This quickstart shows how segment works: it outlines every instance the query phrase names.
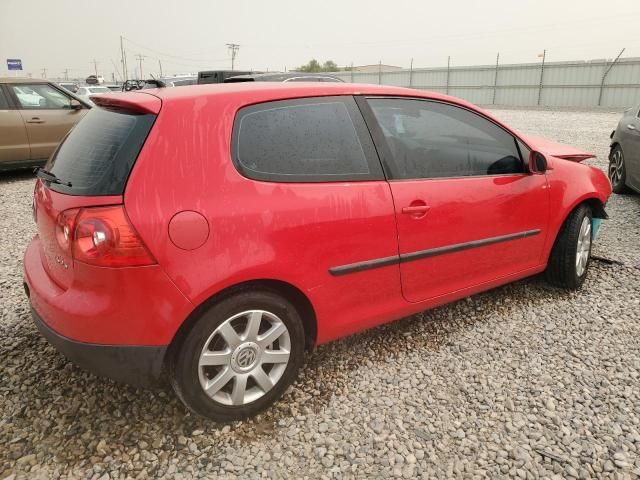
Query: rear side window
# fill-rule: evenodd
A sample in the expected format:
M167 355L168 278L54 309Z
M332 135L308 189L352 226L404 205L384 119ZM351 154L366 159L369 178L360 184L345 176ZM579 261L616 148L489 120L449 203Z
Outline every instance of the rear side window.
M72 187L51 183L50 188L61 193L88 196L121 195L124 191L125 184L155 119L155 115L127 113L99 108L93 108L86 115L72 130L51 158L45 168L54 174L61 180L72 183Z
M370 180L383 178L381 168L371 138L358 109L352 97L320 97L271 102L246 107L240 110L235 120L232 146L234 163L243 175L253 179L289 182L317 182Z

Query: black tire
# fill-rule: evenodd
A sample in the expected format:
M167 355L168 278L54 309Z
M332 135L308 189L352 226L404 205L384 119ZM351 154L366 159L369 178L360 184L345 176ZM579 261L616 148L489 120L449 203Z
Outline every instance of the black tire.
M281 397L287 388L296 378L303 361L305 341L303 326L298 312L291 303L274 292L266 291L245 291L223 299L205 310L187 332L177 339L177 344L172 346L168 360L168 374L170 382L177 396L193 412L221 423L240 420L253 416L270 406ZM283 374L270 390L257 399L241 405L226 405L215 400L206 393L200 382L199 358L206 342L216 329L228 319L248 310L263 310L276 316L287 328L290 338L289 359ZM228 383L235 385L235 378ZM258 388L258 384L254 382L254 388ZM228 384L223 388L233 388Z
M620 145L616 144L611 150L609 157L609 164L607 172L608 177L612 186L612 191L617 194L621 194L627 192L628 190L626 186L626 166L624 158L624 154ZM616 168L617 161L620 161L620 166Z
M562 226L559 232L554 245L552 249L545 274L547 281L553 285L559 287L572 290L580 288L585 280L590 262L591 252L591 243L589 246L589 251L586 265L583 273L579 275L576 264L578 240L581 227L586 216L591 223L592 217L592 213L590 208L586 205L582 204L572 211Z

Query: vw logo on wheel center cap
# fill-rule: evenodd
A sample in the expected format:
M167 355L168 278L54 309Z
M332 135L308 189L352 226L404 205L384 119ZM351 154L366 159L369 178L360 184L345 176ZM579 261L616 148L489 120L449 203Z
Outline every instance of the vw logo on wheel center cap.
M234 351L231 358L231 365L234 370L241 372L251 370L255 365L257 361L259 352L259 346L252 342L245 342L238 346Z

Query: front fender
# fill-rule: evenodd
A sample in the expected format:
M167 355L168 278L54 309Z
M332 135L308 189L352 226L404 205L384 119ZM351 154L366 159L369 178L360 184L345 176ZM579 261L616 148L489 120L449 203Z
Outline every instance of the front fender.
M611 185L605 174L598 168L578 163L560 159L554 159L554 170L547 173L550 190L550 204L549 233L545 247L546 259L549 255L559 231L569 214L580 204L589 202L596 218L608 218L604 208L611 193Z

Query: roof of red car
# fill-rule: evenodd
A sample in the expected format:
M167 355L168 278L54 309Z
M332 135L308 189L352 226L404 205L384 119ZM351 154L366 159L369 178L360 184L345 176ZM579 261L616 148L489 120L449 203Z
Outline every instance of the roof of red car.
M158 114L164 102L171 103L184 101L195 102L204 98L214 98L223 96L237 108L252 104L270 101L318 96L347 95L379 95L417 97L445 101L469 108L482 114L516 134L516 129L506 127L502 122L490 113L462 99L435 92L399 87L381 85L329 82L242 82L231 83L185 86L148 89L125 93L105 93L91 98L99 106L128 108L142 112Z
M406 88L380 85L330 82L297 82L293 83L265 82L242 82L236 83L213 84L149 89L134 92L148 94L169 102L207 97L215 97L220 95L242 97L241 103L250 103L282 99L315 96L348 95L377 95L410 96L450 101L464 105L470 105L466 101L438 93ZM100 95L106 97L119 97L123 99L122 95L130 95L130 93L112 93Z
M414 95L419 91L405 88L368 84L357 84L337 82L240 82L231 83L185 86L177 88L164 88L144 90L163 99L183 98L240 93L248 93L252 92L271 93L276 97L292 95L297 96L349 95L360 94L373 94Z

